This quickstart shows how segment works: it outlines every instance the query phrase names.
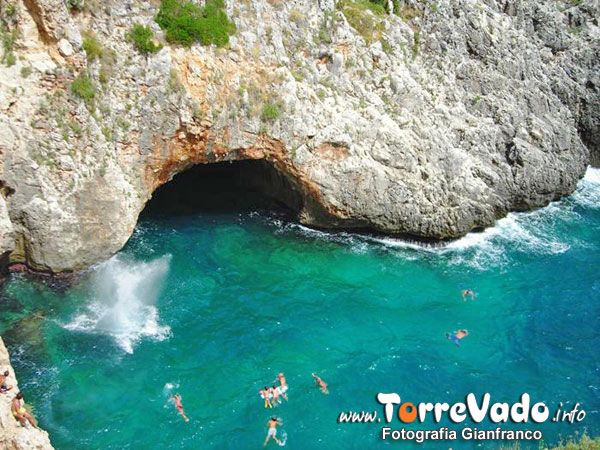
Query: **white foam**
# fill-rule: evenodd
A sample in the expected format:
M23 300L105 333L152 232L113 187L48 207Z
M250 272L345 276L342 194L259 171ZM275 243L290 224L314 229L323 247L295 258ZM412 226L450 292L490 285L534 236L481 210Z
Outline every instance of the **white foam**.
M370 237L370 241L384 245L385 247L399 249L408 249L413 250L434 252L442 247L432 246L422 243L416 241L412 241L389 237Z
M585 174L583 180L590 183L600 185L600 168L597 168L589 166Z
M471 232L461 238L447 244L443 250L458 250L456 251L464 250L486 244L492 238L502 233L503 228L510 227L510 223L513 219L509 217L504 218L497 221L494 227L491 227L479 232Z
M508 249L534 254L547 255L565 253L574 244L581 245L574 237L556 235L554 224L560 221L566 222L580 218L579 214L574 209L573 204L588 208L600 208L600 169L590 167L579 184L576 192L568 199L552 203L546 207L532 212L508 214L505 218L496 221L495 225L480 232L472 232L457 240L445 243L436 244L385 237L353 234L346 232L332 232L317 230L296 224L278 225L278 232L295 231L306 237L347 245L355 252L363 253L369 251L369 244L378 244L408 260L418 259L424 255L437 255L449 258L450 264L460 264L483 270L504 265L508 260Z
M579 206L596 209L600 208L600 169L589 167L584 177L580 182L577 191L573 194L572 198Z
M170 327L161 324L158 311L154 304L169 268L170 254L149 262L140 262L129 260L125 257L117 255L96 268L92 276L93 298L84 311L75 316L64 328L84 332L104 334L111 336L126 353L133 353L135 346L144 336L158 341L166 339L170 334Z
M365 253L369 250L369 246L364 236L359 235L347 232L337 232L323 231L307 227L300 224L290 223L280 229L282 231L288 231L292 230L299 233L304 236L310 238L316 238L325 241L341 244L346 246L354 253L360 254Z

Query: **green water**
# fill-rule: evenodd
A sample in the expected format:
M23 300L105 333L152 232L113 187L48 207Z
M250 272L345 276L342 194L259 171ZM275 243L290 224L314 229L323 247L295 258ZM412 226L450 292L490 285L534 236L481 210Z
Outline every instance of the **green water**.
M470 391L479 396L489 391L493 401L516 402L524 391L553 409L562 401L570 405L579 402L588 415L580 424L529 424L525 428L542 430L547 441L586 430L593 435L600 435L600 365L597 358L600 341L600 171L590 170L574 196L534 213L513 214L482 234L472 234L443 248L427 248L388 238L313 231L288 222L276 213L237 211L209 211L144 217L124 251L68 286L13 275L0 292L0 330L10 350L20 385L57 449L258 449L266 434L266 421L272 413L282 418L288 449L378 448L388 445L378 439L382 424L337 424L341 410L384 411L374 398L378 392L399 392L404 402L460 402ZM273 410L266 410L256 392L282 371L287 375L290 401ZM426 442L421 449L496 448L480 442ZM184 423L167 399L172 392L180 392L190 423ZM444 333L466 327L471 332L458 348L447 340ZM316 372L329 383L330 395L322 395L314 386L310 372ZM478 294L475 301L462 302L460 291L468 287ZM424 425L411 425L412 429L438 428L430 419ZM442 424L460 430L473 422L453 425L445 419ZM403 425L394 419L391 425L398 430ZM524 427L507 423L505 430ZM496 428L486 421L478 428ZM417 444L396 443L407 448Z

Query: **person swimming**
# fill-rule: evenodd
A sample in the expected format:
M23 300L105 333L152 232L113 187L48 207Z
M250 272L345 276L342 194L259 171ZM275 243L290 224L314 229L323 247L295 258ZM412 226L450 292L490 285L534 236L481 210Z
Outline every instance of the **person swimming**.
M467 302L466 301L467 296L470 296L471 300L473 300L475 299L475 295L473 291L468 289L462 291L462 295L463 301Z
M270 388L266 386L261 390L260 389L259 394L264 400L264 407L267 408L272 408L273 406L271 400L272 397L271 388Z
M319 376L314 373L312 373L312 375L315 380L316 384L320 389L323 394L329 394L327 387L327 385Z
M281 400L279 399L281 392L281 388L274 385L273 385L271 389L272 398L271 403L274 404L276 403L281 404Z
M189 422L188 418L185 414L183 408L181 400L181 396L179 394L175 394L170 398L174 400L175 407L178 411L180 415L184 418L185 422Z
M279 386L281 396L287 401L288 401L287 390L288 390L288 386L286 380L286 379L283 373L279 373L278 375L278 379L280 384L280 388Z
M469 334L468 330L464 329L460 329L462 330L455 331L454 333L446 333L446 335L447 339L452 341L453 342L458 346L460 345L460 341L465 337L469 335Z
M280 443L277 437L276 438L277 432L277 431L276 427L282 425L282 421L275 416L272 416L270 420L269 420L267 424L268 428L268 433L264 442L263 447L266 446L270 438L272 437L274 441L278 444Z

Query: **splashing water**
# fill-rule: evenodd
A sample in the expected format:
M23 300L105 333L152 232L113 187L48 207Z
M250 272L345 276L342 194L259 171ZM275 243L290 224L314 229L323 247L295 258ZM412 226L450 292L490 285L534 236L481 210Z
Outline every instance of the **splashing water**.
M279 446L285 446L287 442L287 433L284 431L282 431L279 438L278 443Z
M110 335L126 353L133 353L134 347L144 336L158 341L166 339L170 333L170 328L159 324L158 312L154 304L158 296L165 277L168 273L171 256L167 255L149 262L135 262L122 255L118 255L98 266L92 280L93 301L86 307L87 311L76 316L65 328L71 330Z
M577 191L573 194L572 198L579 206L596 209L600 208L600 168L595 168L589 167L582 181L579 183Z

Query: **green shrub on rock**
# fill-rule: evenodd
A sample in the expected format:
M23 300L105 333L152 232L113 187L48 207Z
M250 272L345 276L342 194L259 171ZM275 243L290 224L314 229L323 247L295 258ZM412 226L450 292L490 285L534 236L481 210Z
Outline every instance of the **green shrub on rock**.
M92 32L88 32L84 34L83 45L83 49L85 50L88 60L92 61L99 57L101 57L103 53L102 45L96 36Z
M150 27L144 26L140 24L135 24L131 29L127 35L128 39L133 42L134 45L138 51L145 54L157 52L162 48L161 44L158 45L153 42L154 35Z
M201 7L187 0L161 0L160 9L155 19L161 28L166 31L166 38L168 42L186 46L190 46L195 42L199 42L203 45L215 44L220 47L227 45L229 41L229 36L235 33L236 27L227 17L223 0L206 0L205 6Z
M84 0L67 0L66 4L69 10L76 10L80 11L84 9L85 4Z
M340 0L336 7L342 11L348 22L365 40L368 44L380 39L384 28L381 18L385 13L385 9L381 5L365 0Z
M88 107L93 104L92 103L96 94L96 90L94 85L91 79L86 74L82 73L71 83L71 91L74 96L84 100L84 101Z
M279 118L280 116L280 110L278 106L275 104L269 103L265 105L262 107L261 118L264 121L273 121Z
M17 38L17 33L16 29L11 32L5 29L1 23L0 26L0 36L2 43L3 51L2 62L9 66L13 66L16 62L16 57L14 53L14 44Z

